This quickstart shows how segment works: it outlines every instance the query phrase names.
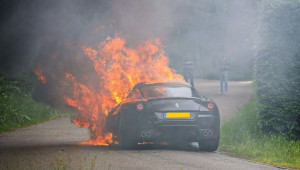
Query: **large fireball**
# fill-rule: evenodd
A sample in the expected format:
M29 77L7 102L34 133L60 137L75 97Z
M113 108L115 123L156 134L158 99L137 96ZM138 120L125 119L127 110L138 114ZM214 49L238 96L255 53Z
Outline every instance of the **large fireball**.
M77 113L73 121L77 126L90 128L92 135L90 141L82 142L85 143L99 145L105 145L113 142L112 138L112 134L106 134L104 130L105 124L105 119L110 110L124 99L135 84L142 82L148 83L153 82L163 82L173 80L183 80L182 76L175 73L175 71L168 67L168 58L167 58L160 42L158 39L147 41L135 48L127 48L125 40L119 37L113 38L108 37L107 39L99 44L96 49L86 46L81 47L87 59L92 61L97 81L96 88L92 89L88 88L86 82L79 82L75 76L68 72L65 73L65 81L72 85L72 93L63 97L66 103L77 110ZM35 72L39 73L42 71L40 69ZM39 74L36 75L40 77L40 74Z

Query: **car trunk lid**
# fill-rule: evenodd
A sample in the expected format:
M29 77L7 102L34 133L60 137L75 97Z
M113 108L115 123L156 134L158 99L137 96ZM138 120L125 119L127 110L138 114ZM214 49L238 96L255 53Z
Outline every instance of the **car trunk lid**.
M153 107L154 111L159 112L169 112L188 111L199 111L200 109L200 103L199 99L195 98L161 98L157 99L153 99L149 100L151 104Z

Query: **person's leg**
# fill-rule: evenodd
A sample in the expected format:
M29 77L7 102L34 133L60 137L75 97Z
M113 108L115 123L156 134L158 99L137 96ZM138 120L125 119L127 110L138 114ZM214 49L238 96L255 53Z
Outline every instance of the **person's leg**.
M190 73L187 73L187 81L185 81L189 83L190 79Z
M191 85L194 86L194 80L193 73L190 73L190 75Z
M183 74L184 75L184 79L187 83L188 81L188 75L185 71Z
M224 77L222 72L220 72L220 92L223 93L223 81L224 81L223 77Z
M185 82L188 82L188 77L186 76L184 76Z
M228 73L226 70L224 73L224 78L225 88L225 92L228 92Z

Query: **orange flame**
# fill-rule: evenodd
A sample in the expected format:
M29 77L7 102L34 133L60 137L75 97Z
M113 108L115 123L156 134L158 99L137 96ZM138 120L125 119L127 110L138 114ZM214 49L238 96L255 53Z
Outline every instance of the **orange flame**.
M113 137L112 133L110 133L106 134L102 139L93 139L86 141L80 142L77 144L82 145L98 145L105 146L109 146L109 144L113 143L112 137ZM115 144L118 144L116 141Z
M81 47L85 55L92 61L94 69L99 80L96 90L92 90L86 85L80 82L75 76L70 73L66 73L65 76L66 80L72 84L72 95L66 95L64 98L67 104L74 108L78 111L73 121L78 127L89 127L92 133L91 140L80 143L81 144L106 145L114 142L112 138L113 135L104 131L106 117L110 110L119 103L124 100L135 84L142 82L146 83L157 82L164 82L172 80L183 80L182 76L175 73L175 71L168 67L168 60L162 47L161 42L157 39L146 42L136 48L127 48L125 40L119 37L113 38L108 37L106 40L98 44L98 48L96 49L86 46ZM90 79L95 79L95 77L90 77Z
M39 80L44 84L46 83L46 77L43 73L40 67L39 67L35 69L34 72L38 79Z

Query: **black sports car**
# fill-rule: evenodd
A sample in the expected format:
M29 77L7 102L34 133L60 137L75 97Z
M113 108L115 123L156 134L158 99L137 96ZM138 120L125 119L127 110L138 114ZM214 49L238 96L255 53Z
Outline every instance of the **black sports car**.
M216 151L219 145L220 129L220 120L218 108L214 101L200 94L195 88L188 84L183 82L171 82L169 83L156 83L150 84L140 83L135 86L124 101L115 107L108 115L106 122L106 131L113 133L114 140L118 141L121 146L125 148L131 148L137 145L138 142L166 142L171 144L178 142L186 144L193 142L198 142L200 151Z

